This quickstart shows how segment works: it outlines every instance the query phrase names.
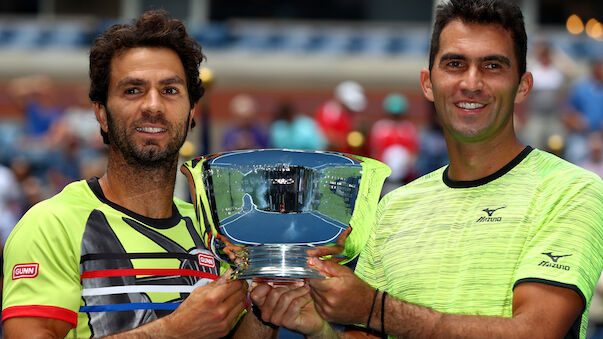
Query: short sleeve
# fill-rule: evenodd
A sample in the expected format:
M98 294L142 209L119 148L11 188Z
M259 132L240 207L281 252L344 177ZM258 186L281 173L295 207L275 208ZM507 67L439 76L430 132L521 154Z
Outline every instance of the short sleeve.
M80 243L73 238L79 236L70 231L68 225L77 221L69 217L59 218L51 206L45 202L31 208L17 225L8 240L4 250L4 280L2 321L12 317L27 316L45 317L62 320L70 323L75 327L77 320L77 313L80 305L81 293L79 266L79 249L73 245Z
M524 252L520 261L515 279L515 285L524 282L540 282L573 289L581 296L587 306L603 268L603 182L593 175L577 180L573 178L559 179L556 184L543 191L538 220L539 224L534 233L524 248Z

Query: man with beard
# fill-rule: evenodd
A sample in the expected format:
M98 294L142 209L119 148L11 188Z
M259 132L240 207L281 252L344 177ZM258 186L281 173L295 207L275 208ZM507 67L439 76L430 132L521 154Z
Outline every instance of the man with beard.
M200 46L188 36L183 24L163 11L152 11L142 15L134 25L114 25L96 39L90 54L90 95L105 143L109 144L109 159L106 173L100 178L92 178L70 184L59 194L33 207L18 223L5 248L5 283L2 319L7 337L155 337L175 336L190 337L219 337L230 333L242 337L267 337L273 330L263 324L251 313L234 326L246 304L247 284L240 280L228 280L228 271L220 278L221 266L204 247L192 205L173 197L179 149L193 123L192 110L204 91L198 78L198 68L203 56Z

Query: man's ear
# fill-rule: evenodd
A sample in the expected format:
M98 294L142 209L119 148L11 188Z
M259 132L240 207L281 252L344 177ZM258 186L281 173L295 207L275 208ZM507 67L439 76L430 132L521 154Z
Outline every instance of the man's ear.
M531 73L527 72L522 75L517 91L514 103L519 103L526 99L531 91L533 86L533 77Z
M100 103L96 102L93 104L96 118L100 125L101 129L105 132L109 131L108 130L107 114L105 105L104 105Z
M421 88L425 97L430 101L433 102L434 100L432 85L430 77L430 72L429 70L425 68L421 70L420 77L420 82Z
M193 129L196 125L194 118L196 111L197 104L195 104L191 109L189 113L189 123L188 121L189 130Z

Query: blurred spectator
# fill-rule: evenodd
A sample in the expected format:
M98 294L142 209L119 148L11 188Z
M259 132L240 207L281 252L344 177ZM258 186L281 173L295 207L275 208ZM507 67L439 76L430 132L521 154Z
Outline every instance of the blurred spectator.
M85 87L77 87L72 90L77 92L74 98L75 102L65 109L60 119L53 124L49 137L51 143L57 151L53 162L48 169L47 178L53 192L57 192L70 182L92 176L84 176L82 172L98 159L104 159L106 150L99 131L100 127L95 117L94 112L87 96ZM101 171L95 173L101 176L104 171L104 167Z
M535 44L534 59L528 64L529 70L533 75L533 88L527 102L527 109L525 119L525 124L520 129L520 139L525 143L540 149L546 149L547 141L552 135L564 136L564 129L561 117L561 101L564 96L566 77L560 68L554 63L552 47L548 42L540 41Z
M383 101L382 105L383 111L388 116L375 122L370 131L370 140L371 156L376 159L385 162L392 170L391 175L387 178L382 191L384 194L408 182L416 177L416 160L419 149L419 134L417 129L413 123L407 119L409 103L407 99L403 94L393 93L386 96Z
M275 119L270 128L270 143L272 147L279 148L306 150L324 150L326 146L326 140L322 134L322 132L314 120L302 113L295 113L291 103L281 103L278 108Z
M64 109L57 102L53 92L54 86L53 80L46 76L40 75L13 79L8 87L20 110L24 116L22 133L17 142L13 145L13 149L8 152L8 160L17 155L26 157L36 175L43 177L46 173L46 169L52 165L56 157L56 143L57 139L52 137L53 127L61 118Z
M10 233L23 213L23 197L19 183L16 177L10 168L0 165L0 241L1 241L0 245L3 247Z
M603 179L603 131L596 131L590 133L588 137L588 157L583 161L579 163L580 166L599 175ZM603 320L602 323L603 326Z
M356 133L351 135L353 146L348 142L348 138L353 131L354 133L354 114L362 112L366 109L367 101L363 87L355 81L344 81L336 86L334 93L334 97L320 106L315 113L314 117L317 123L320 127L327 140L328 144L327 149L347 153L354 153L355 148L364 144L363 136ZM356 140L352 136L357 136Z
M250 95L244 94L239 94L232 98L229 105L230 113L233 119L233 124L226 131L223 138L222 151L265 148L268 146L268 137L266 132L264 126L257 124L257 113L256 102Z
M575 163L581 163L587 156L587 136L590 132L603 130L603 57L592 62L591 68L591 73L586 77L578 79L572 86L568 98L568 110L564 116L564 121L568 131L568 135L566 139L566 147L565 156L568 161Z
M32 76L14 79L11 83L9 87L20 108L25 114L25 123L24 132L27 136L43 138L47 135L53 124L61 118L63 108L57 103L53 94L54 83L50 77L43 75Z
M12 159L10 167L23 193L23 197L22 208L24 212L34 205L50 196L50 192L48 192L42 183L42 180L32 174L32 167L25 157L20 156Z
M417 161L418 176L422 176L448 164L449 160L448 153L442 129L437 116L434 105L432 103L428 103L430 109L427 117L428 121L420 130L420 152Z

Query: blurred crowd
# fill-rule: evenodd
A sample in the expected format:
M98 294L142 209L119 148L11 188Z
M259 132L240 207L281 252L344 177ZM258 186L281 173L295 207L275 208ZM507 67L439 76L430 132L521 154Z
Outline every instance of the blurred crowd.
M336 151L370 157L383 161L392 168L392 174L385 183L383 194L420 176L447 164L448 157L442 131L432 106L425 101L409 100L408 93L393 92L380 95L378 109L369 112L368 97L362 85L354 80L346 80L334 87L331 97L310 111L300 111L292 101L281 101L268 112L260 112L257 98L251 94L239 93L229 98L227 112L212 112L211 117L221 116L214 121L200 113L196 118L202 137L196 139L195 155L225 151L260 148L277 148ZM102 175L106 161L105 149L85 86L74 87L71 103L66 105L53 94L54 80L44 76L31 76L11 80L6 86L8 96L18 111L19 121L0 119L0 234L3 244L15 223L30 206L60 191L66 184L75 180ZM603 60L592 60L587 71L578 76L574 63L545 42L537 42L528 65L534 76L534 88L528 103L518 108L515 125L523 142L558 155L603 177ZM430 108L418 121L413 112L421 104ZM209 114L210 95L206 95L199 106ZM218 142L209 145L208 133L219 133Z

